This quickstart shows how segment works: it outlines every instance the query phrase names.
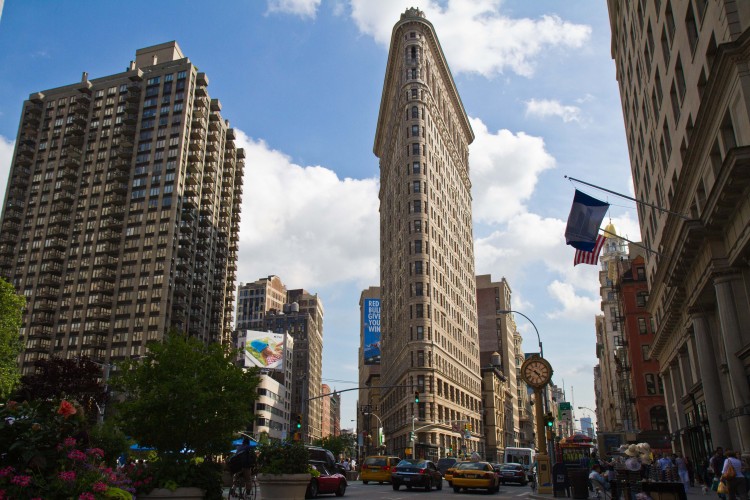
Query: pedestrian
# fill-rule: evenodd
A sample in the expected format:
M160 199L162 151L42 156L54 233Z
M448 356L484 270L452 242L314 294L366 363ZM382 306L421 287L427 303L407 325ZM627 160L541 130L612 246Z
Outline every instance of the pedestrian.
M689 491L690 485L690 481L688 469L686 459L679 454L678 453L675 459L677 470L678 475L680 480L683 484L685 489L686 495Z
M727 500L734 500L740 499L745 500L746 496L746 489L745 478L742 472L742 463L737 457L736 453L732 450L727 450L725 454L726 458L723 465L721 473L721 480L725 482L727 490Z
M708 469L712 479L711 488L714 492L718 490L718 486L720 481L725 460L724 452L722 447L717 447L716 450L710 460ZM726 498L726 494L720 493L717 495L722 499Z
M345 458L342 464L345 471L350 471L350 463L348 458Z
M672 467L672 462L669 457L665 453L659 459L657 463L659 471L659 481L666 481L669 469Z
M695 486L695 470L693 462L689 459L688 455L684 457L686 467L688 471L688 476L690 488Z

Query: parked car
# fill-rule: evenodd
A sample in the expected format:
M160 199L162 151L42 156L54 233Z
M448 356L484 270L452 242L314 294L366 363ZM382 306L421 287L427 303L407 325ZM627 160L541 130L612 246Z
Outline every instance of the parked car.
M399 462L392 474L391 482L393 490L398 490L401 485L405 485L409 490L415 487L424 487L425 491L430 491L434 485L437 490L442 490L442 476L433 462L428 460L420 459L406 459Z
M462 489L483 489L490 493L498 491L500 484L499 479L490 463L486 462L463 462L456 467L453 473L452 480L452 485L454 492L458 493Z
M311 461L310 465L318 471L319 476L312 476L308 485L305 496L307 498L315 498L321 494L334 494L339 497L344 496L346 489L348 485L345 476L337 472L330 471L325 465L320 462Z
M445 476L445 474L448 469L456 464L458 460L454 457L445 457L439 459L436 464L437 467L443 476Z
M528 484L528 477L524 465L517 463L507 463L502 465L500 479L502 484L509 482L515 482L524 485Z
M309 460L312 462L319 462L324 464L329 471L333 472L337 472L343 475L345 474L345 470L343 466L337 463L332 452L322 447L312 446L306 445L309 455Z
M398 464L401 460L397 457L385 456L370 456L365 459L361 466L359 476L363 483L366 484L371 481L380 483L387 482L391 482L391 475L392 471Z

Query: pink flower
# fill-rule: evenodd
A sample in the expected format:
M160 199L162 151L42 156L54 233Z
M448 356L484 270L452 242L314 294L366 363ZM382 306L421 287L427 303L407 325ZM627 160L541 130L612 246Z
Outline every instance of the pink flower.
M11 466L7 466L1 469L0 470L0 477L6 477L14 472L14 470Z
M102 482L96 482L93 486L93 488L92 488L94 492L105 492L108 488L106 484Z
M102 449L98 448L92 448L87 450L87 453L90 455L95 456L100 458L104 457L104 452Z
M17 485L21 487L27 487L31 482L31 476L21 475L17 475L11 479L11 483Z
M89 492L85 492L78 496L79 500L96 500L96 499L95 495Z
M59 473L59 478L64 481L69 482L75 481L76 477L76 472L74 471L63 471Z
M74 449L69 452L67 456L69 459L77 461L86 461L86 454L79 450Z
M76 408L69 402L65 400L62 400L58 409L57 414L63 415L66 419L77 412Z
M72 447L76 445L76 439L72 437L68 437L63 441L63 445L66 447Z

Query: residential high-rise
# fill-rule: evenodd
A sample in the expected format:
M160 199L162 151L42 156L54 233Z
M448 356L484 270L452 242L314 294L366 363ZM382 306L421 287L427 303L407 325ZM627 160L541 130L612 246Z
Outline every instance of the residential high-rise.
M659 361L673 449L697 461L716 445L750 452L750 394L748 353L750 349L750 188L750 111L750 76L745 69L750 59L750 2L733 0L714 2L702 0L608 1L612 38L611 49L619 84L636 198L648 204L637 207L643 244L657 253L647 254L645 271L650 293L646 307L655 321L655 337L648 356ZM671 211L654 210L654 205Z
M291 382L285 380L285 385L291 388L291 413L293 417L298 414L303 416L302 436L304 441L309 443L313 440L322 438L323 401L321 397L322 383L323 319L324 312L322 302L316 294L311 294L302 289L288 290L278 277L273 275L255 282L239 285L238 297L237 324L263 331L290 334L294 340L293 373Z
M34 360L54 355L65 357L86 356L105 362L143 354L147 341L160 339L172 326L210 343L229 340L233 310L244 152L235 146L233 130L221 114L221 104L207 95L208 80L173 41L139 50L125 72L90 80L86 72L78 83L30 94L23 107L4 205L0 238L0 270L28 300L21 331L24 347L20 359L24 374L32 370Z
M389 452L404 456L411 445L410 432L417 432L412 454L433 458L445 455L449 449L476 450L482 437L481 397L471 199L468 157L473 133L433 26L418 9L410 8L404 13L393 28L373 152L380 159L381 329L381 374L384 390L381 407ZM468 440L450 427L455 421L470 425L473 433Z

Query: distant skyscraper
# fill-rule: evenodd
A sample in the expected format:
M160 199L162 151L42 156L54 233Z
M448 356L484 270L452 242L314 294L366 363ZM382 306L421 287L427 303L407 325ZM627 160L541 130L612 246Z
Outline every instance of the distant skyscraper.
M410 445L409 432L430 423L432 427L417 432L415 455L437 458L464 443L467 451L477 450L481 436L481 399L471 199L468 157L474 135L434 29L420 10L407 9L393 30L373 151L380 160L380 180L382 380L384 385L396 387L384 390L382 407L389 451L402 456ZM470 424L475 435L465 441L451 426L451 422ZM415 402L415 390L420 394L419 403Z
M151 340L159 340L171 326L208 342L228 341L231 333L244 151L235 147L234 132L221 114L220 101L207 97L208 78L183 54L175 41L138 50L125 72L90 80L86 72L78 83L30 94L23 108L4 206L0 236L0 270L28 300L21 334L23 338L22 369L28 374L35 360L55 355L64 357L87 356L106 362L144 353L144 345Z
M292 390L291 409L292 421L297 414L303 415L303 436L306 443L322 437L322 398L320 398L322 386L323 317L324 313L322 302L318 296L301 289L288 290L277 276L273 275L255 282L239 285L237 324L259 330L280 333L288 333L294 338L293 374L291 383L285 382Z

